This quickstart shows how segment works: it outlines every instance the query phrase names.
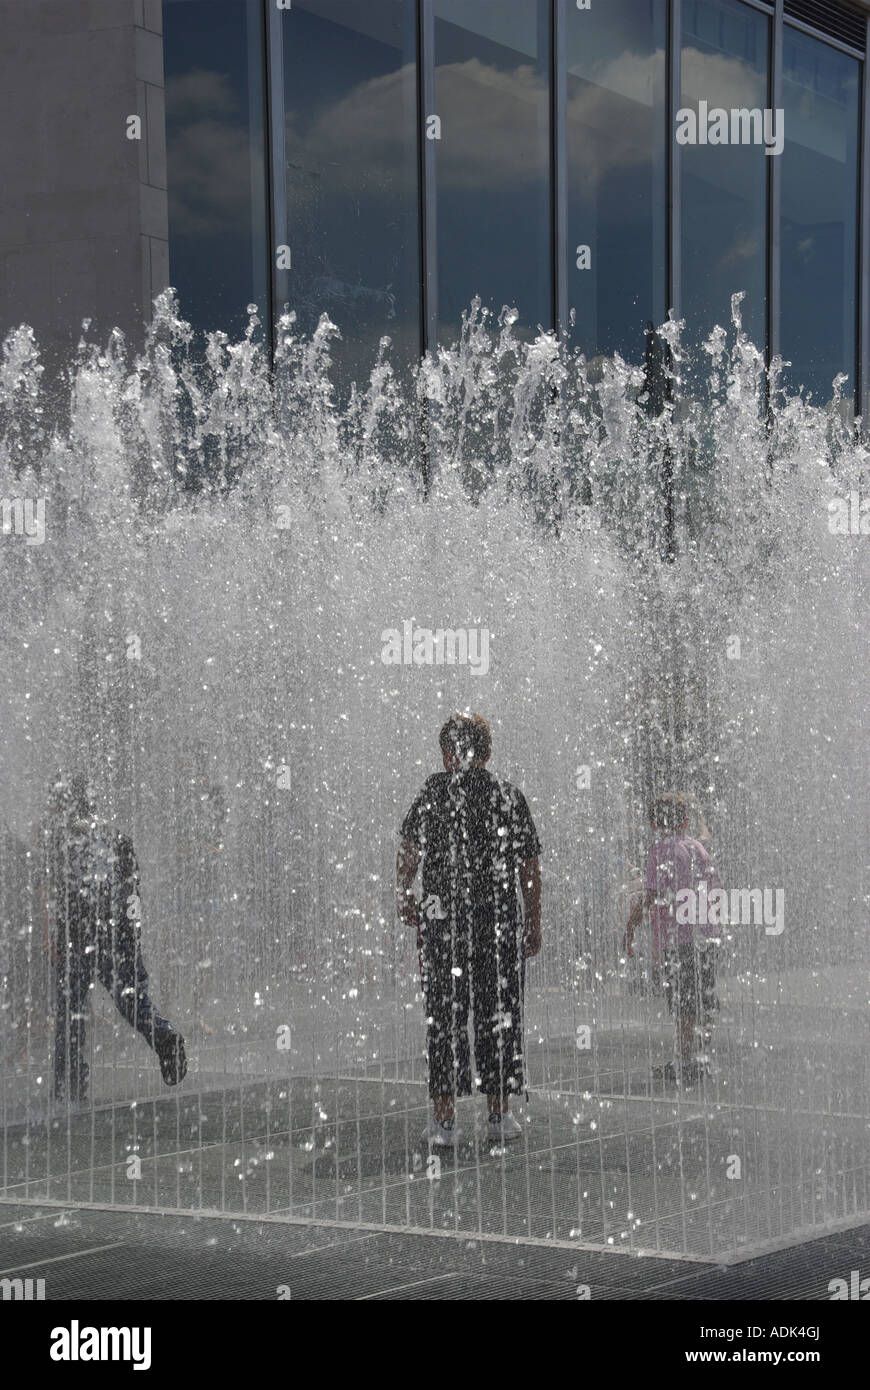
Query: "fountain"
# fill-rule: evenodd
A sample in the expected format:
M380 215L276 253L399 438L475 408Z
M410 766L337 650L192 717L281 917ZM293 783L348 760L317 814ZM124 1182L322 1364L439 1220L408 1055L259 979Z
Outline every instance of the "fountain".
M212 334L202 356L168 291L134 361L117 333L103 350L83 339L64 383L44 383L37 345L26 326L7 336L0 368L0 493L8 504L0 547L2 574L0 936L2 1199L220 1213L727 1259L870 1215L867 744L867 538L832 531L828 503L868 488L867 454L841 408L842 380L826 410L789 395L742 330L737 295L730 329L712 333L699 364L685 362L678 322L661 326L663 389L625 361L589 364L549 334L523 343L508 311L495 322L473 304L459 345L427 359L405 383L383 343L370 377L339 410L330 385L331 322L304 339L286 314L271 369L256 341L256 309L240 343ZM525 1028L529 1081L524 1140L499 1154L473 1143L434 1165L419 1143L426 1118L424 1024L415 943L394 916L393 877L399 822L425 776L439 768L437 730L455 708L480 709L493 727L493 770L524 788L544 845L544 951L528 966ZM186 1035L191 1069L179 1089L165 1089L153 1056L96 988L88 1031L92 1088L87 1109L65 1110L50 1099L52 981L39 910L39 829L48 781L58 765L86 767L110 822L132 834L141 866L143 949L157 999ZM671 1055L673 1028L641 934L636 959L621 947L629 895L648 848L647 799L668 786L689 792L709 824L715 860L726 888L785 893L782 932L750 919L724 928L711 1072L695 1090L653 1085L650 1067ZM383 661L386 632L487 633L487 661ZM12 504L44 501L44 544L28 544Z

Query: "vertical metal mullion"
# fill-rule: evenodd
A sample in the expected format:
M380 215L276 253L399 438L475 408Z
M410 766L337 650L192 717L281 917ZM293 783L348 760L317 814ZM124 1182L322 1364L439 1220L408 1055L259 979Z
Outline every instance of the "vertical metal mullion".
M870 437L870 422L867 417L870 412L870 16L866 24L866 41L862 77L861 126L859 141L860 152L859 225L858 248L858 293L857 297L858 317L857 370L855 410L862 418L864 438Z
M565 0L552 0L551 29L551 167L553 327L557 334L563 331L567 325L567 100L567 65Z
M434 0L418 0L417 54L419 107L421 265L422 273L421 326L421 349L423 354L437 348L438 334L436 160L435 142L426 137L426 123L428 116L436 113L434 21Z
M668 243L667 288L667 308L672 309L675 317L680 318L682 300L681 277L681 149L675 140L676 114L681 106L681 53L682 31L682 0L670 0L668 24L668 72L666 112L667 130L667 186L668 198L667 221Z
M292 11L281 11L269 0L263 0L265 12L266 76L267 102L267 154L269 174L269 217L270 221L269 274L271 311L270 335L273 358L277 339L276 326L277 320L289 298L289 272L285 269L277 269L275 248L287 242L288 231L286 186L285 119L283 58L283 21L286 14L292 15Z
M272 284L270 235L271 209L269 147L269 103L267 49L267 16L264 9L269 0L261 0L259 16L255 7L247 12L247 64L249 80L249 117L252 140L261 137L263 157L262 172L256 158L251 159L251 173L252 297L264 317L270 362L274 354L274 340L272 306ZM265 248L258 244L258 220L265 209ZM265 285L258 274L257 258L266 250ZM262 80L260 100L255 106L253 95ZM254 42L256 38L256 57Z
M768 156L767 193L767 305L766 320L767 360L769 365L781 350L780 320L781 313L781 156ZM783 0L775 0L770 39L769 74L770 93L769 100L774 112L782 106L783 66Z

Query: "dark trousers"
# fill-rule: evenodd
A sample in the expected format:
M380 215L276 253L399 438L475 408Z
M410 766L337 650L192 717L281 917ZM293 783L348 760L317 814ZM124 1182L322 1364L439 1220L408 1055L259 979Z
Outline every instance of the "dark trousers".
M100 926L89 933L69 932L58 941L55 977L56 987L56 1011L54 1065L55 1095L83 1101L87 1094L88 1066L85 1057L85 1031L89 992L96 974L125 1021L138 1031L152 1047L175 1032L171 1024L154 1009L149 993L149 978L142 959L137 931L129 923L114 927Z
M523 964L520 940L521 926L515 922L497 925L486 916L467 923L436 919L423 925L421 958L423 988L426 1008L430 1096L448 1095L463 1096L473 1092L468 1030L469 1012L473 1010L474 1056L480 1089L486 1094L503 1098L523 1091L522 1014Z

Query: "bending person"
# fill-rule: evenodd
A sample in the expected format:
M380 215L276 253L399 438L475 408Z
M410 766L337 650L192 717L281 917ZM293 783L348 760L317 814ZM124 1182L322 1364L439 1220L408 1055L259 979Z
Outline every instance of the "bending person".
M156 1053L164 1081L171 1086L181 1081L187 1070L184 1042L177 1030L154 1009L149 992L149 981L140 950L139 870L131 839L119 833L113 837L99 821L84 776L77 774L53 783L44 835L45 908L55 977L56 1003L54 1062L54 1096L57 1101L82 1104L87 1100L88 1074L85 1049L88 997L96 974L125 1021L143 1036Z

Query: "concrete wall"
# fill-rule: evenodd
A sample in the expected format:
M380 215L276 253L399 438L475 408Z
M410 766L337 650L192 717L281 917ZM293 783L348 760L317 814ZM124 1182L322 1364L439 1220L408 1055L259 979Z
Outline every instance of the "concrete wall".
M101 343L116 325L138 344L155 295L168 284L168 229L161 0L0 0L0 338L22 321L32 324L50 362L79 339L83 318L93 319L90 337ZM127 139L127 116L142 116L142 140Z

